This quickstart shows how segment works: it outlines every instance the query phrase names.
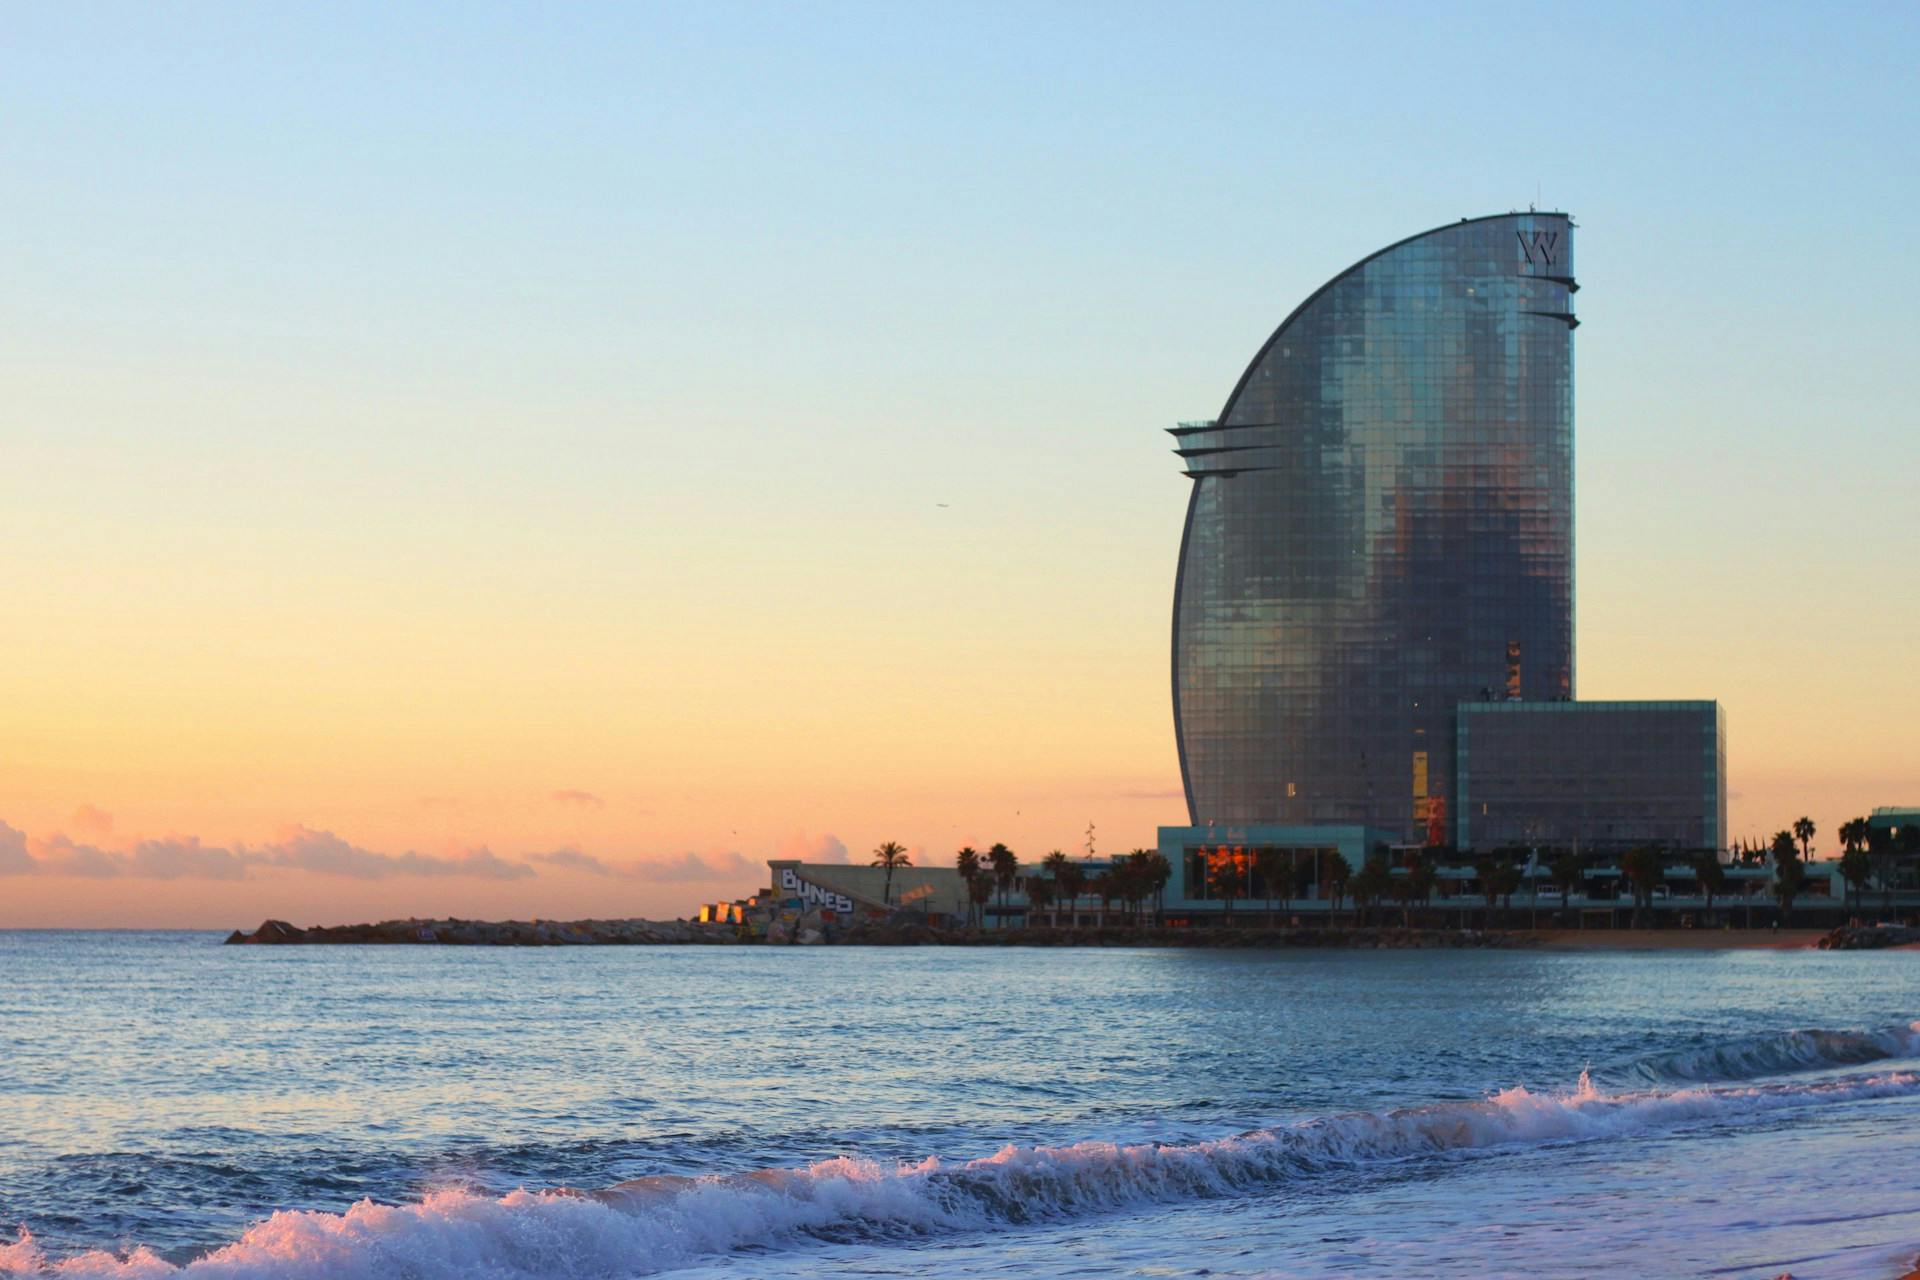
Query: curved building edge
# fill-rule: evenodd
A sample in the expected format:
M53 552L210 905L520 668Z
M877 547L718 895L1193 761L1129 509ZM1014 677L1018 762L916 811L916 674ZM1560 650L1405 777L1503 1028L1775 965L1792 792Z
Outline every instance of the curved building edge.
M1530 209L1524 212L1516 210L1461 218L1408 235L1361 257L1327 279L1289 312L1254 353L1226 399L1216 421L1222 429L1231 429L1227 421L1248 383L1276 343L1298 319L1332 288L1378 259L1418 241L1466 225L1519 217L1561 218L1573 225L1573 216L1566 211ZM1182 786L1191 825L1201 824L1187 757L1187 736L1183 722L1180 689L1180 608L1184 591L1189 546L1201 483L1209 476L1190 475L1193 482L1183 524L1171 610L1170 679L1173 722ZM1217 479L1231 478L1231 472L1212 476Z

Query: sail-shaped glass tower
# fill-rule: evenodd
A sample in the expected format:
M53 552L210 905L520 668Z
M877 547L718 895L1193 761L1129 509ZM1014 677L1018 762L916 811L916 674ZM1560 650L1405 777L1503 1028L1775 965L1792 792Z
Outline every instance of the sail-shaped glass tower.
M1216 419L1172 428L1192 485L1174 595L1172 666L1175 724L1190 821L1196 825L1360 825L1417 838L1453 778L1455 706L1469 700L1554 701L1573 697L1573 226L1566 214L1529 212L1463 220L1396 243L1345 270L1298 306L1253 358Z

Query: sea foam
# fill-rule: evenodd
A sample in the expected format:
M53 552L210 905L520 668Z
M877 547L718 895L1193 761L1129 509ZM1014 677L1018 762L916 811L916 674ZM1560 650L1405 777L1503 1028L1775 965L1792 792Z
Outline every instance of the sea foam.
M1831 1070L1891 1060L1920 1057L1920 1021L1871 1031L1815 1029L1794 1030L1741 1037L1637 1059L1608 1074L1623 1083L1664 1084L1754 1080L1769 1077Z
M237 1241L178 1267L145 1250L53 1258L26 1232L0 1250L0 1274L152 1280L356 1280L637 1276L747 1245L772 1246L805 1239L877 1239L1003 1228L1029 1221L1082 1216L1141 1202L1214 1197L1334 1174L1339 1170L1448 1152L1597 1139L1862 1099L1920 1094L1920 1072L1894 1072L1821 1081L1606 1093L1583 1074L1578 1088L1558 1094L1510 1088L1482 1099L1385 1112L1339 1115L1177 1146L1088 1142L1060 1147L1010 1147L973 1160L884 1163L842 1157L805 1168L722 1176L645 1178L590 1193L517 1191L500 1198L448 1190L400 1207L362 1201L341 1214L283 1210L251 1228Z

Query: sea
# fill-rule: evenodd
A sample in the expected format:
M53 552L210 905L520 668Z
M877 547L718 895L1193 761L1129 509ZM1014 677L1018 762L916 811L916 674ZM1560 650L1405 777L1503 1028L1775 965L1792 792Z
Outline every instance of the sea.
M1793 951L1408 951L778 947L475 949L444 947L224 947L208 932L0 932L0 1275L20 1276L547 1280L560 1277L1779 1277L1898 1277L1920 1250L1920 954Z

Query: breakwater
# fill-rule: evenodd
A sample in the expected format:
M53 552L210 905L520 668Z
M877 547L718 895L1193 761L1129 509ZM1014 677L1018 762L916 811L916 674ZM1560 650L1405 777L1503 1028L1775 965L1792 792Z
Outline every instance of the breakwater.
M267 920L251 933L235 931L225 939L226 945L352 945L549 946L726 944L736 941L734 928L677 921L655 921L635 918L578 920L563 922L545 920L489 922L450 918L393 920L383 922L300 928L283 921Z
M769 939L735 925L636 919L483 922L454 919L411 919L362 924L300 928L283 921L267 920L251 933L235 931L225 939L227 945L443 945L455 946L796 945L1039 947L1152 947L1272 949L1291 948L1399 949L1422 948L1508 948L1535 944L1530 934L1501 931L1389 927L1233 928L1171 928L1129 925L1083 928L954 929L898 918L802 931Z
M1822 950L1874 950L1920 944L1920 928L1880 925L1876 926L1845 926L1837 927L1820 939L1816 945Z

